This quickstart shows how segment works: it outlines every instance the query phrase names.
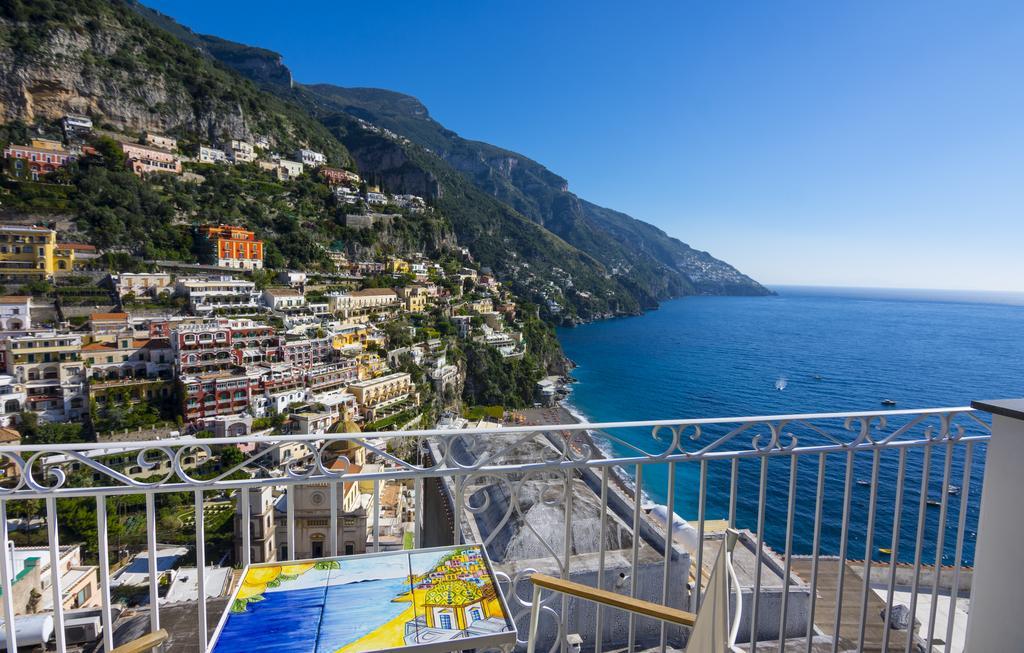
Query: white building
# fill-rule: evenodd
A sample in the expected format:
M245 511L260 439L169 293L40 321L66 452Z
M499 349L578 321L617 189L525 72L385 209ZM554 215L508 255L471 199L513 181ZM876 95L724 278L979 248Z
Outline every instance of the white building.
M371 191L366 192L366 202L369 204L380 205L387 204L388 200L387 196L383 193Z
M326 164L326 156L322 153L308 149L299 149L294 156L305 165L314 167Z
M90 134L93 128L93 121L88 117L80 115L68 114L62 120L62 127L66 137Z
M286 181L294 179L301 175L304 170L304 163L283 159L277 162L276 173L278 179L282 181Z
M52 571L53 559L49 546L32 546L28 547L13 547L8 555L13 566L11 572L13 580L12 592L14 596L13 613L23 615L37 612L53 612ZM101 598L98 580L98 567L83 565L80 544L59 546L56 568L59 575L61 604L65 610L99 607Z
M255 150L252 144L248 143L247 141L234 139L236 140L231 140L228 155L231 161L235 163L246 163L254 161L256 157Z
M171 275L167 273L121 273L111 275L111 281L120 298L130 293L138 297L155 296L161 293L172 293L172 282Z
M258 416L262 416L271 412L284 413L289 406L296 403L301 403L307 401L307 390L304 388L293 388L274 393L266 394L263 410Z
M398 294L391 288L372 288L350 292L334 292L327 295L329 311L333 313L341 312L346 316L359 314L396 307L399 305Z
M10 426L16 422L18 415L26 406L27 397L25 387L14 376L6 374L0 374L0 426Z
M301 308L305 306L306 302L304 295L299 291L292 288L269 288L263 291L262 298L263 304L273 310L285 310Z
M393 201L396 205L409 210L414 213L422 212L426 206L425 200L420 196L409 194L401 194L393 196Z
M339 186L334 189L334 192L338 200L346 204L355 204L361 200L361 197L356 190L343 186Z
M31 328L31 296L1 296L0 301L0 331L19 331Z
M202 163L227 163L228 159L228 155L222 150L217 149L204 146L200 146L199 151L199 161Z
M81 358L82 339L81 335L51 331L37 331L33 333L8 337L5 343L7 374L14 376L14 384L23 384L26 392L27 409L36 412L43 419L49 421L65 421L75 419L88 409L84 394L86 370Z
M175 285L176 294L184 296L188 299L191 309L197 313L209 313L217 309L242 309L255 311L260 309L261 293L255 289L255 282L227 276L207 278L180 278Z

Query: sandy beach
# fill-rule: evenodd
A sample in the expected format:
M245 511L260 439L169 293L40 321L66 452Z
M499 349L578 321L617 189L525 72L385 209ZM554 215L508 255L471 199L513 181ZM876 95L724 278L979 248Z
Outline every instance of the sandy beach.
M525 417L524 425L532 425L541 426L548 425L571 424L579 423L581 421L561 404L558 404L554 406L545 408L533 408L523 409L516 411Z

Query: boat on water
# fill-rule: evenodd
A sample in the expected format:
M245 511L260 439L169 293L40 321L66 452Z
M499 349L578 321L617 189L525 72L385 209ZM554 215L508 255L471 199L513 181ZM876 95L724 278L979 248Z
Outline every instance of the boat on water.
M947 488L947 493L950 495L955 496L960 494L961 490L960 486L950 484Z
M892 554L892 550L888 548L880 548L879 547L878 552L883 555L890 555Z
M943 503L939 500L935 499L928 499L926 503L927 503L928 506L936 507L940 507Z
M887 406L895 406L897 402L895 400L889 399L883 399L881 402L882 405Z
M780 378L776 380L774 386L776 390L781 391L785 390L788 384L788 380L784 377L780 377Z
M859 479L855 482L859 485L864 486L870 486L870 481L863 479Z

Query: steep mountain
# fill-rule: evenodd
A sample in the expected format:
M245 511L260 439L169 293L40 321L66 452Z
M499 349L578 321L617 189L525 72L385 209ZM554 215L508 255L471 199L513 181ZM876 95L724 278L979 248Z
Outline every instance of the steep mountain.
M466 176L473 184L602 262L613 274L626 275L657 299L684 294L727 294L748 295L769 294L765 288L731 266L668 235L663 231L628 215L587 202L568 191L568 181L525 156L490 144L462 138L433 119L424 105L415 98L391 91L365 88L344 88L327 84L301 85L300 89L317 100L319 111L345 112L401 135L426 148Z
M45 126L70 112L91 115L98 126L126 133L157 131L194 141L222 143L233 138L250 139L257 135L268 137L272 146L286 152L305 145L325 152L338 166L351 163L345 148L319 123L298 107L264 91L230 67L187 46L167 32L115 0L9 1L0 3L0 120ZM234 49L223 45L216 53L231 63L241 64L229 55Z
M540 164L520 154L481 142L464 139L431 118L428 109L416 98L388 90L369 88L345 88L327 84L296 85L279 54L256 47L230 43L214 36L196 34L159 13L138 4L138 12L180 33L179 37L274 92L298 101L327 123L344 123L336 114L346 114L368 122L410 140L463 174L472 184L601 262L607 271L623 280L643 308L652 307L660 299L688 294L726 294L749 295L769 294L768 290L733 267L670 236L659 229L623 213L592 204L568 191L568 182ZM363 165L361 170L372 173L384 170ZM414 193L401 184L389 187ZM407 169L401 179L411 178Z
M286 154L303 145L325 152L332 164L358 168L364 177L394 193L408 192L428 197L449 221L457 239L481 263L512 282L519 293L535 301L546 316L568 323L653 308L660 299L696 293L760 294L768 291L723 262L690 248L649 225L584 201L568 191L565 180L524 156L483 143L466 140L437 123L416 99L387 91L296 84L277 53L196 33L132 0L11 0L0 4L0 120L9 125L23 125L40 134L54 133L57 120L66 113L87 113L99 128L129 138L148 130L177 136L186 147L265 136L274 151ZM107 231L103 246L135 251L146 223L133 224L135 242L113 242L131 229ZM175 251L177 243L155 246L155 251ZM306 218L331 221L333 215Z

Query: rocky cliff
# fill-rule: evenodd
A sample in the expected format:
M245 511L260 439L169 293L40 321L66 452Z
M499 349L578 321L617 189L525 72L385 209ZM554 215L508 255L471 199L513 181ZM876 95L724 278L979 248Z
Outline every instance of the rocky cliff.
M67 0L59 9L47 3L3 3L0 16L0 117L4 122L43 123L57 120L69 112L92 116L98 126L129 133L154 131L215 143L263 135L285 151L305 144L327 151L338 164L348 163L347 153L324 127L296 108L267 93L235 71L186 46L171 35L149 23L118 2Z

